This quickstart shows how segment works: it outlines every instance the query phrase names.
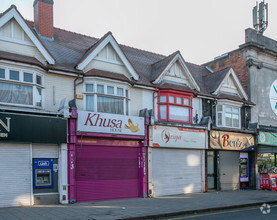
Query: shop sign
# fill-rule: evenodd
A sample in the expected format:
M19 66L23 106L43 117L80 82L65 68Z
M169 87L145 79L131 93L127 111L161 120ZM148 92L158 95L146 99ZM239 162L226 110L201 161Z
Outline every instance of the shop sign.
M115 134L130 135L135 135L144 136L144 118L142 117L127 116L114 114L101 113L82 111L78 111L77 131L84 132L107 133Z
M67 143L67 121L64 119L56 117L46 117L28 114L0 113L0 141L12 142L33 143Z
M210 147L214 149L233 150L242 150L254 145L254 137L253 135L237 133L230 132L216 131L211 131L210 136Z
M277 146L277 133L261 132L259 132L258 140L258 144L268 145L273 146Z
M206 138L206 134L205 130L201 130L186 128L174 127L158 126L154 126L150 128L150 146L157 147L181 148L205 149Z

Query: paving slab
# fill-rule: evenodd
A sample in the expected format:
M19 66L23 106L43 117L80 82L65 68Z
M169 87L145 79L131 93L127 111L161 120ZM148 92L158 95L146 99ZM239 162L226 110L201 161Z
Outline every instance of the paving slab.
M199 193L160 197L154 198L146 198L128 199L92 202L71 204L67 205L41 205L0 208L0 220L20 219L37 219L41 220L48 219L62 219L69 220L73 219L100 220L129 219L143 219L166 216L177 214L184 214L212 210L216 210L256 205L266 203L277 203L277 191L257 190L239 190L237 191L232 191Z

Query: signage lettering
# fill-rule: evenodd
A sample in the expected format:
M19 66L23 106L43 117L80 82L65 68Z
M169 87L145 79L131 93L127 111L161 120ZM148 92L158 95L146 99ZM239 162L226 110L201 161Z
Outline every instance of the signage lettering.
M80 131L93 132L100 133L104 133L128 135L135 135L144 136L144 118L142 117L129 116L125 115L114 114L104 113L92 112L82 111L78 111L77 130Z
M100 114L95 114L88 113L88 115L85 123L84 124L86 127L87 125L90 126L106 127L115 128L122 128L122 120L111 119L101 118L100 119ZM93 122L94 120L94 124Z
M236 150L242 150L254 145L254 137L251 135L238 133L226 132L216 131L212 131L210 137L210 147L214 149Z
M5 132L10 132L10 119L12 118L6 117L7 123L6 121L6 125L0 118L0 125L7 131ZM0 137L8 137L8 133L4 133L0 133ZM1 132L1 128L0 131Z
M39 161L38 164L38 166L49 166L49 161Z

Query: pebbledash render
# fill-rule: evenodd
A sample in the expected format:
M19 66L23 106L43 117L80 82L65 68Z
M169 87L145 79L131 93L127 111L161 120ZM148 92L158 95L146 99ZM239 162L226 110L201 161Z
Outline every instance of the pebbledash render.
M53 27L53 0L35 0L33 5L34 9L34 22L25 20L14 4L0 15L0 170L5 181L0 181L0 196L5 199L0 201L0 206L26 205L56 203L68 203L127 198L140 198L189 193L203 192L212 189L238 189L246 186L252 187L251 182L252 175L242 179L240 159L250 158L244 151L250 149L255 143L255 131L249 129L250 111L255 104L249 100L243 77L237 75L236 69L229 66L214 72L211 68L186 62L179 51L166 56L119 44L111 32L107 33L100 39ZM216 164L216 154L227 163L220 163L220 171ZM243 175L249 174L249 170L243 170Z

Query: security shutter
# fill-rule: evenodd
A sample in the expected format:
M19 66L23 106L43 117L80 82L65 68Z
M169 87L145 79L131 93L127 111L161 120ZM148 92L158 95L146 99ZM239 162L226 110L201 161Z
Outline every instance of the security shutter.
M0 145L0 203L0 207L11 206L27 205L31 205L31 162L30 145L1 144Z
M154 196L172 195L188 193L201 192L201 178L202 174L201 169L201 150L175 149L153 148L152 153L152 174L153 192Z
M219 151L219 167L220 185L220 189L223 190L235 190L239 189L240 185L239 178L239 163L240 153L237 151Z
M56 145L33 145L32 157L35 158L57 158L59 157L58 146Z
M78 146L76 166L77 202L81 202L113 199L134 198L138 197L139 193L139 183L138 160L138 148L122 147L104 147L86 146Z
M277 146L259 146L257 149L257 153L277 153Z

